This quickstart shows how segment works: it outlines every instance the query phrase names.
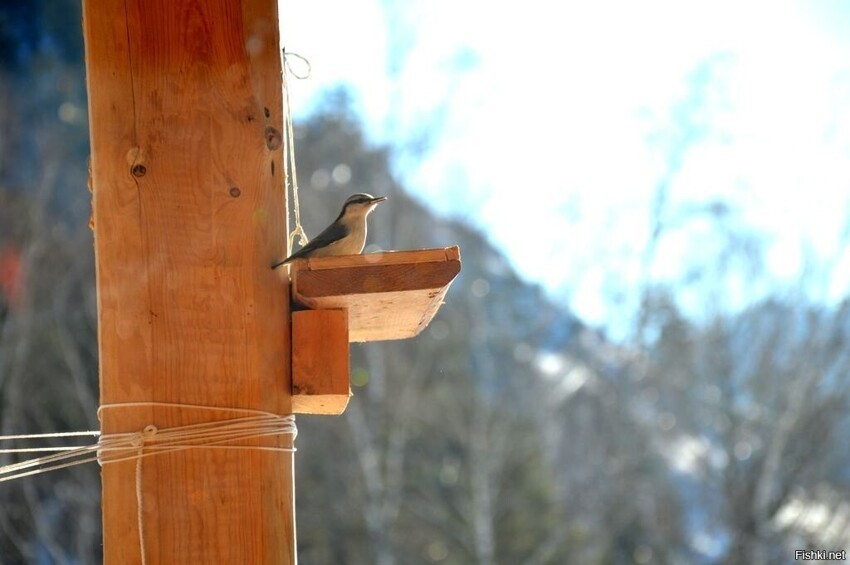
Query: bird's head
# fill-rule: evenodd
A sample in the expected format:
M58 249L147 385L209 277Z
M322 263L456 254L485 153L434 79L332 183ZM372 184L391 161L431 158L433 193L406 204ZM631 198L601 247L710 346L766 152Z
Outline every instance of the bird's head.
M386 200L386 196L377 197L364 193L359 193L351 196L344 203L340 216L366 216L380 203Z

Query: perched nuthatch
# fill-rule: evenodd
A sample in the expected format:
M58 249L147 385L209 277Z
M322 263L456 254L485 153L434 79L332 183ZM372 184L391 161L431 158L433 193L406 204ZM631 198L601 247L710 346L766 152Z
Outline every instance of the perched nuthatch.
M364 248L367 234L367 216L378 204L386 200L386 196L376 197L363 193L351 195L346 201L338 217L324 230L302 248L285 259L272 266L273 269L296 259L303 258L360 254Z

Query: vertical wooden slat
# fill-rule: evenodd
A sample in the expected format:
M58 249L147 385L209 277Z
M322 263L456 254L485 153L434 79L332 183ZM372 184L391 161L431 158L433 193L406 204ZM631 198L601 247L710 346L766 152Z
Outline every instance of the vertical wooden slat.
M282 414L291 413L288 290L269 268L273 261L285 256L286 217L282 173L280 62L276 1L265 0L85 0L84 19L92 153L93 215L97 269L101 400L103 433L138 431L150 422L161 428L232 417L233 413L162 407L108 408L115 403L162 402L259 409ZM145 458L143 469L144 524L148 563L295 563L292 456L284 452L199 449ZM110 464L103 468L104 553L107 564L140 563L134 462ZM288 445L289 438L278 438L275 445Z
M351 395L348 323L348 313L344 310L304 310L292 313L292 371L293 411L298 413L334 415L342 414L347 406Z

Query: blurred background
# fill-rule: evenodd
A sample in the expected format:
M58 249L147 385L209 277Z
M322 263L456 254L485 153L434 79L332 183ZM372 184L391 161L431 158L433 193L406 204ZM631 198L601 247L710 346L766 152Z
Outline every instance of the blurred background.
M840 0L748 2L525 2L518 4L448 0L283 1L281 7L282 40L313 64L309 80L292 80L303 223L312 237L329 222L348 193L363 191L391 196L371 218L370 250L461 245L464 267L433 324L416 340L352 346L352 401L343 417L300 417L296 477L300 561L309 564L422 564L793 563L795 548L850 549L850 251L850 6ZM79 0L0 1L0 434L97 429L96 309L87 181L88 132ZM100 471L94 464L0 485L0 563L94 563L100 560Z

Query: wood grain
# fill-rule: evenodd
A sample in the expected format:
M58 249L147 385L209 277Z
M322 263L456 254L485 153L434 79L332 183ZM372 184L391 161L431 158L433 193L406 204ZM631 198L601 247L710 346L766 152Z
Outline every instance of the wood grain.
M348 316L345 310L306 310L292 313L292 333L293 355L292 370L293 412L298 413L336 415L343 413L351 396L348 327Z
M286 286L267 268L274 258L287 255L281 147L268 141L268 132L282 130L277 2L271 0L86 0L83 7L92 155L93 219L97 265L101 404L151 401L259 409L282 414L291 413L289 309ZM148 563L295 563L295 544L291 454L262 451L196 450L145 458L143 472L144 521ZM103 467L104 562L126 565L140 562L135 493L135 463L127 462ZM104 409L101 426L104 434L137 431L151 423L163 428L234 416L228 412L161 408ZM288 438L277 438L271 444L288 445Z
M292 296L295 302L313 309L347 309L349 316L349 340L355 342L401 339L418 335L435 316L452 282L461 269L459 249L456 247L298 260L291 264Z

